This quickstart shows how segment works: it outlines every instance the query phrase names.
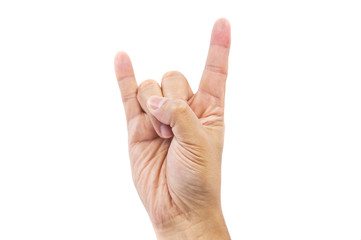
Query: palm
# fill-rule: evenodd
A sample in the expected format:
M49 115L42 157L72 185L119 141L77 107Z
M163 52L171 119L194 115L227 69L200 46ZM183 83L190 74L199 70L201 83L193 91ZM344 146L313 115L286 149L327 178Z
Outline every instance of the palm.
M184 148L175 138L167 139L160 138L153 127L149 117L145 112L129 122L129 135L130 139L129 148L130 156L132 164L134 182L144 205L148 208L147 210L156 218L163 220L174 216L180 213L180 207L175 204L174 199L179 197L178 195L183 195L190 194L189 192L175 193L171 190L185 188L184 186L188 184L195 184L195 181L187 182L182 182L183 176L177 173L186 171L188 170L183 163L184 161L193 162L194 159L189 159L189 149ZM206 95L202 97L202 93L197 93L189 102L191 108L197 115L210 134L222 134L223 126L223 111L222 107L207 107L204 103L212 101L211 97ZM191 176L186 179L196 179L197 176ZM176 202L182 200L178 198ZM180 182L182 186L178 186ZM169 211L172 207L173 211ZM161 217L158 213L162 213Z
M121 90L128 123L129 147L133 178L137 191L153 222L164 222L184 213L189 209L198 205L208 194L212 194L210 189L214 186L209 186L200 180L199 172L211 172L208 166L195 164L195 162L206 161L216 157L220 158L223 145L223 138L224 126L223 122L224 100L224 93L228 59L230 32L224 22L215 26L212 35L211 44L204 73L202 77L200 87L197 93L184 98L198 118L206 135L197 144L186 144L176 137L162 138L155 129L154 120L136 96L139 93L130 60L123 52L116 63L116 71L119 85Z

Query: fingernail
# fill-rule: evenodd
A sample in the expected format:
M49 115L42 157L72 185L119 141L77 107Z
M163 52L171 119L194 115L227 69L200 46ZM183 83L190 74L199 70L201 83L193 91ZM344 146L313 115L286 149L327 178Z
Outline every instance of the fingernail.
M173 134L172 130L171 130L170 126L162 124L160 126L160 131L163 137L168 138L172 136Z
M153 96L149 98L147 103L150 108L154 110L155 110L159 109L165 100L164 98L156 96Z

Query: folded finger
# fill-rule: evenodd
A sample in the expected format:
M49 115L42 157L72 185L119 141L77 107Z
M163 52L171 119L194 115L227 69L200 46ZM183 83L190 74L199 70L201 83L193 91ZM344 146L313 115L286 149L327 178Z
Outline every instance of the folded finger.
M163 75L162 81L161 84L162 92L164 97L175 99L181 99L187 101L192 97L193 93L191 88L187 80L182 73L175 71L170 71Z
M147 113L151 121L154 128L154 129L160 137L164 138L168 138L172 136L173 134L171 128L167 125L165 125L161 123L151 114L150 113L147 104L148 99L152 96L156 96L163 97L162 92L160 87L158 83L154 80L147 80L143 82L139 85L137 98L140 104L143 111Z

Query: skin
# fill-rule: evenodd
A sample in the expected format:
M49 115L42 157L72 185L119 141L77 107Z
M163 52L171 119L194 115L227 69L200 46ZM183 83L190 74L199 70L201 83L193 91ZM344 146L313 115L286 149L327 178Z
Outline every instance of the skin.
M208 56L198 90L194 95L186 79L181 73L174 71L166 73L162 78L161 87L155 80L146 80L138 86L135 78L131 61L126 53L120 51L115 58L115 71L122 97L127 120L129 151L133 180L139 195L149 215L158 239L230 239L228 231L223 217L220 198L221 178L221 165L224 136L224 108L225 88L228 69L228 58L230 47L230 23L225 19L220 19L215 22L212 32Z

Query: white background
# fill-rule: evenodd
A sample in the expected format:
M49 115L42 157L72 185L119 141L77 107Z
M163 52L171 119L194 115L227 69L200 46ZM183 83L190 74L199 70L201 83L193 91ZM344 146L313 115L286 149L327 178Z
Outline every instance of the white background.
M155 239L152 227L131 180L127 147L126 125L119 92L113 71L113 57L118 50L127 51L132 59L138 82L151 78L160 81L161 75L170 70L178 70L184 73L196 92L206 57L213 22L220 17L229 18L232 28L232 42L226 104L226 134L223 165L222 197L224 214L233 239L261 240L275 239L280 240L361 239L361 13L360 0L323 0L284 1L278 0L218 1L8 1L1 0L0 5L0 240L17 239Z

